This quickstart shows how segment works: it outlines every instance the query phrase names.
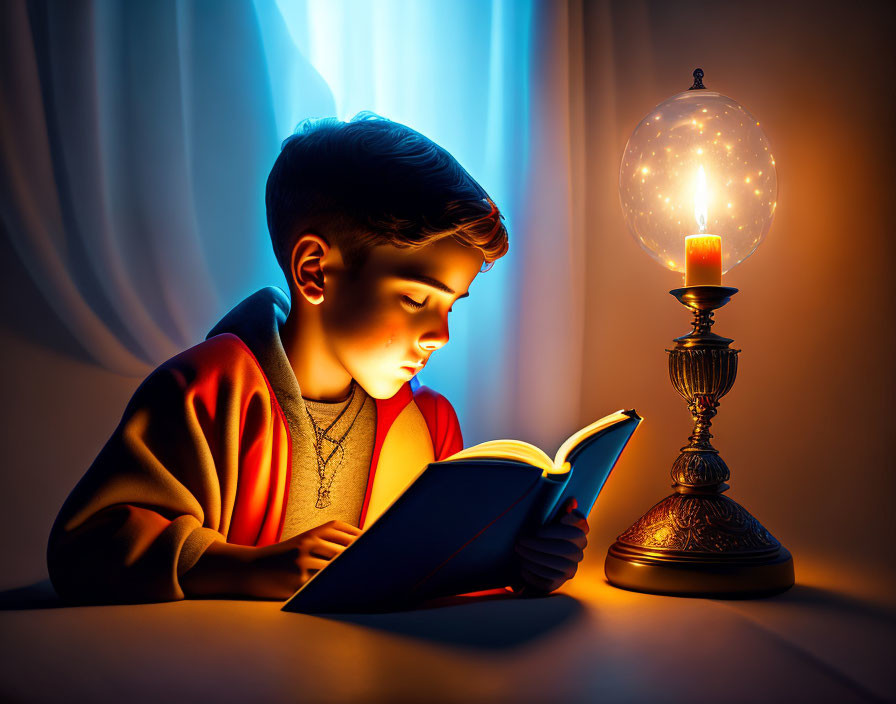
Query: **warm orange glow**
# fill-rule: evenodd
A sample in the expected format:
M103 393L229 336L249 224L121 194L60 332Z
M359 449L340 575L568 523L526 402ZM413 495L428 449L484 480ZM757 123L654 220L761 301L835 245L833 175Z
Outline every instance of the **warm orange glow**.
M694 199L695 217L698 226L698 230L701 234L705 232L708 218L708 198L705 172L702 165L698 168Z
M686 275L685 286L706 285L721 285L721 236L700 234L685 236L686 250Z
M686 236L685 266L686 275L685 285L721 285L721 237L717 235L705 235L708 218L708 198L707 182L704 167L700 165L697 172L694 199L694 213L700 235Z

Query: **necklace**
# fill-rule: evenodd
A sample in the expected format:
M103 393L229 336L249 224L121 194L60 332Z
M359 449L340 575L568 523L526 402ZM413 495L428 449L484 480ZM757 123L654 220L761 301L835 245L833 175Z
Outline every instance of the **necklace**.
M355 393L355 384L353 381L351 394L346 404L333 421L325 428L321 428L316 422L308 410L306 404L305 410L314 432L314 445L318 474L320 482L317 499L315 505L320 510L330 505L330 490L338 469L344 460L345 452L343 443L355 424L366 403L366 395L345 432L337 440L330 436L330 432L352 404ZM328 482L326 478L326 468L328 464L334 457L337 451L341 453ZM322 444L326 440L333 444L333 448L325 460L323 457Z

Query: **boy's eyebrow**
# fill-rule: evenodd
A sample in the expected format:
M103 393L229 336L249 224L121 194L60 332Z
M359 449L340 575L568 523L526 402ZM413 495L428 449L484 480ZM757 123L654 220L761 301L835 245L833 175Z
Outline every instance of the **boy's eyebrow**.
M456 293L455 291L437 279L423 275L412 274L414 275L401 275L399 278L424 284L440 290L446 293L453 295ZM458 298L464 298L469 296L469 292L459 295Z

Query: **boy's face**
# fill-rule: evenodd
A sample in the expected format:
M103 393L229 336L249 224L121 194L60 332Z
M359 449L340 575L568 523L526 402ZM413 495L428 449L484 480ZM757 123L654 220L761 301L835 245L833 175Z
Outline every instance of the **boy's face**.
M425 365L432 353L447 343L449 338L449 311L458 298L465 297L484 260L481 251L463 245L450 236L415 249L405 249L387 245L373 247L359 271L351 272L338 266L325 273L324 298L320 305L320 319L332 354L351 376L374 398L390 398Z

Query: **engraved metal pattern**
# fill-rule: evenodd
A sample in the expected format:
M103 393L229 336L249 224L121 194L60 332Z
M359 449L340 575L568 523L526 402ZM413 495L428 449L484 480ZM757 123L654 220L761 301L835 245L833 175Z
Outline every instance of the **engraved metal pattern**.
M681 396L690 403L698 396L712 397L716 402L729 392L735 380L737 369L737 355L739 351L727 348L713 349L677 349L669 350L669 370L672 384Z
M715 451L710 442L712 436L709 430L720 400L731 388L735 380L737 369L737 355L739 351L727 348L687 348L669 350L669 370L671 382L680 395L686 400L694 422L694 430L689 439L691 448L711 451Z
M689 447L685 447L674 463L671 472L672 479L678 485L703 488L719 486L730 478L730 472L726 464L717 452L695 451Z
M712 553L750 552L777 550L781 545L765 528L742 507L734 501L722 495L691 495L673 494L654 506L618 538L618 542L641 549Z

